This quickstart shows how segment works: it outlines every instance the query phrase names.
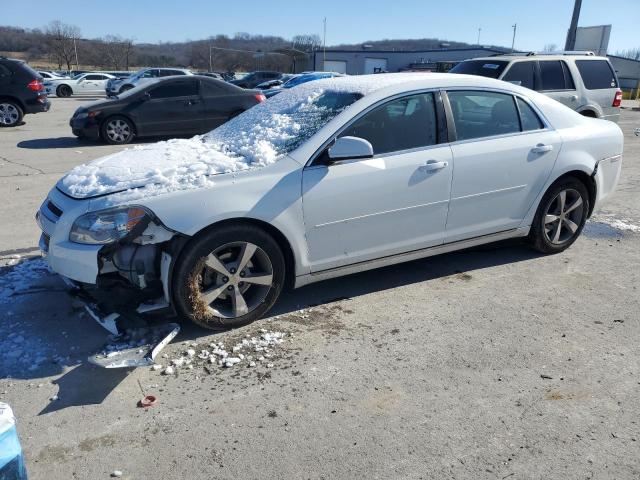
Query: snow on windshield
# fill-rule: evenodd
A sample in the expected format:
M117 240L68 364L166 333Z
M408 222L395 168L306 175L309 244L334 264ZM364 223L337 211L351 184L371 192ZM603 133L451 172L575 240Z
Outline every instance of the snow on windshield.
M359 77L345 77L309 82L282 93L266 102L256 106L209 133L188 139L174 139L153 144L134 147L75 168L59 181L58 187L71 196L81 198L145 187L145 193L137 192L134 198L174 190L207 186L213 183L213 175L263 167L273 163L302 144L334 117L363 95L391 84L408 80L409 74Z

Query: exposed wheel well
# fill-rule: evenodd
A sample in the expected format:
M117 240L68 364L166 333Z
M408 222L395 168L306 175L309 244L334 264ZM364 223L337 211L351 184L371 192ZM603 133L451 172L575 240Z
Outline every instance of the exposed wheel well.
M295 259L291 246L289 242L282 232L272 225L263 221L251 218L231 218L212 224L196 233L193 237L194 238L212 229L227 225L249 225L257 227L263 230L273 237L281 249L284 256L286 269L285 274L285 285L290 288L295 284Z
M23 103L18 99L14 97L3 95L5 96L0 96L0 101L10 101L16 103L22 110L24 114L25 111L25 107Z
M595 111L588 109L580 112L579 113L584 116L586 117L593 118L598 118L598 117Z
M555 184L559 182L568 178L575 178L580 181L584 184L589 194L589 205L588 218L590 217L593 211L597 192L595 180L589 175L582 171L577 170L566 173L559 177L554 183Z

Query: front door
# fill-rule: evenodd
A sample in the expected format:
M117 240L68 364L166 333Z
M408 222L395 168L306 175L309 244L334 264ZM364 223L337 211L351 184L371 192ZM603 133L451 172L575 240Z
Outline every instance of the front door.
M303 176L303 202L305 225L312 271L314 272L441 244L443 240L448 207L452 172L451 151L448 144L438 144L436 107L434 93L423 93L392 100L369 111L342 131L338 136L353 136L366 139L373 145L374 158L362 160L354 159L325 164L321 161L305 169Z
M510 94L484 91L450 91L448 94L458 140L451 145L455 167L452 184L446 239L447 243L517 228L532 205L549 177L561 145L561 138L555 131L548 128L530 105L523 99Z
M199 121L199 112L201 101L199 94L198 83L197 79L182 79L168 80L148 89L149 98L140 104L134 111L136 119L136 124L141 135L161 135L184 134L192 133L198 129Z

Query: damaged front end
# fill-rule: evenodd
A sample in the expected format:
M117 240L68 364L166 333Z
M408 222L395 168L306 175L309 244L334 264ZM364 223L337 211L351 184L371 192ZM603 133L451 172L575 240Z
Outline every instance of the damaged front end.
M69 293L82 304L92 318L112 334L102 350L89 358L91 362L106 368L132 367L152 364L155 356L180 330L176 323L167 323L167 319L175 315L171 304L170 277L173 259L187 240L184 236L167 228L152 212L142 206L127 206L83 213L71 221L64 210L48 199L36 215L42 231L41 248L52 269L61 274L69 287Z

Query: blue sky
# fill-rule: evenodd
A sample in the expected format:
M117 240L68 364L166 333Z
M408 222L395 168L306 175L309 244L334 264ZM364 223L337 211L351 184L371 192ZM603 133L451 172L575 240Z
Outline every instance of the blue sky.
M205 38L219 33L231 35L237 32L278 35L288 38L300 33L322 33L322 18L327 16L327 44L354 43L386 38L414 38L431 37L476 43L478 27L482 28L481 43L511 46L512 24L517 23L516 49L541 50L545 44L552 43L563 46L573 7L573 0L378 0L323 0L315 3L308 0L268 1L241 0L229 2L210 0L135 0L108 2L93 0L0 0L0 24L35 28L57 19L80 26L83 36L92 38L112 34L132 37L140 42L175 41ZM613 24L609 52L640 46L640 37L637 33L639 0L584 0L579 25Z

